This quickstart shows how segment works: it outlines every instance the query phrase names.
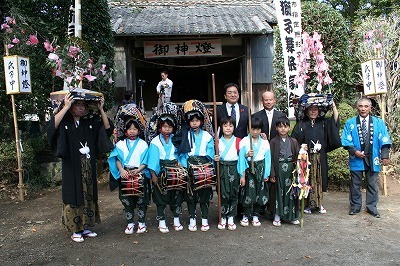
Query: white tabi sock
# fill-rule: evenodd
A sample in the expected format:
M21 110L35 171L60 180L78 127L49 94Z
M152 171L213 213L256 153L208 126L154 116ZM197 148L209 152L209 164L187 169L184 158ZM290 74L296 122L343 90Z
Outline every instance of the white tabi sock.
M146 226L145 223L140 223L139 221L138 226L138 227L142 228Z
M220 223L221 225L225 225L226 223L226 219L225 218L221 218L221 222Z
M180 220L180 218L178 217L174 217L174 226L178 226L181 225Z
M159 223L159 227L162 228L166 228L166 221L164 220L160 220Z
M194 218L190 218L190 226L193 227L196 225L196 219Z
M202 224L203 226L207 226L208 224L208 219L203 219L202 217Z
M275 216L274 220L276 221L280 221L280 216L277 214L275 214Z
M259 222L259 217L257 216L253 216L253 222Z
M230 217L228 217L228 224L230 224L230 225L234 224L234 217L232 216Z

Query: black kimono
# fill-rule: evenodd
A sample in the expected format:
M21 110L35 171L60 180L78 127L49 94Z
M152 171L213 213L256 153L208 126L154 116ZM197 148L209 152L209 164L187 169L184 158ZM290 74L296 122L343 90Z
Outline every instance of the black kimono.
M328 181L328 174L327 153L340 147L341 147L341 142L339 133L340 125L340 120L338 117L338 121L335 121L333 116L330 118L317 118L313 126L311 122L306 115L305 118L297 123L294 128L291 136L297 140L299 144L307 144L309 153L312 153L312 150L317 142L321 143L320 155L321 165L322 185L322 189L325 193L327 191Z
M65 222L66 212L74 212L76 216L81 216L81 211L90 217L95 216L99 218L98 213L91 213L95 210L88 209L88 202L93 203L93 208L97 209L97 202L98 198L97 187L96 161L99 154L110 151L113 147L109 138L113 131L113 126L106 130L100 118L96 117L81 117L78 126L75 125L73 117L71 113L67 112L59 124L58 128L55 128L55 123L54 116L50 121L47 130L47 136L51 149L56 156L62 159L62 199L64 204L63 213L63 222L69 230L74 231L83 230L82 225L86 230L86 226L83 221ZM78 151L85 145L89 147L90 151L89 153L90 157ZM82 206L82 210L76 211Z

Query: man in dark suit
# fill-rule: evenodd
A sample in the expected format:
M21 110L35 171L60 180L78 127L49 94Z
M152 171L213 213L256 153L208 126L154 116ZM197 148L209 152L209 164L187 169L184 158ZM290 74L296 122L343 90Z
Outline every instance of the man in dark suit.
M282 116L286 116L286 114L275 109L274 108L276 101L275 94L271 91L265 91L262 95L262 102L264 109L257 112L252 115L254 117L259 117L263 122L262 130L261 131L263 135L264 133L269 141L278 135L275 124L277 119ZM269 196L268 203L264 207L260 213L263 214L265 213L265 209L266 207L270 216L275 213L276 188L276 183L268 182L269 190Z
M274 108L276 101L275 94L271 91L265 91L262 95L262 101L264 108L264 109L257 112L252 115L254 117L260 117L263 122L262 133L266 134L267 138L269 141L273 138L278 134L276 130L275 124L278 117L285 116L287 115L275 109Z
M233 135L239 138L244 138L248 133L248 107L238 103L239 97L239 86L234 83L229 83L224 86L225 93L224 96L227 102L216 108L218 125L220 124L220 120L224 117L230 116L235 117L236 121L236 126Z

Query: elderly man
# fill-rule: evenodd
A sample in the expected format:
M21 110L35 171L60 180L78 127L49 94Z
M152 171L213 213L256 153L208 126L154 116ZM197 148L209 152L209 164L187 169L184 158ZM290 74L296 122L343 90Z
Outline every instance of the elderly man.
M270 140L279 134L277 133L275 125L277 118L282 116L286 116L284 113L279 111L274 108L276 103L276 99L274 93L271 91L265 91L262 95L262 103L264 107L264 109L257 112L252 115L254 117L260 117L263 122L262 133L266 134L268 140Z
M227 102L222 105L217 107L217 120L219 125L221 118L229 116L234 117L236 122L235 129L233 133L237 138L243 138L247 135L248 131L248 107L238 103L239 97L239 86L234 83L229 83L224 86L225 93L224 96Z
M366 201L366 209L368 213L377 218L381 218L377 209L378 197L378 174L380 170L380 164L386 165L390 163L389 154L389 150L391 146L391 140L386 126L383 120L374 116L370 115L371 108L372 104L370 99L364 97L358 100L357 105L358 116L353 117L346 121L341 140L343 147L348 150L349 154L350 176L351 174L350 187L350 207L349 214L354 215L360 212L362 205L362 201L361 186L363 175L365 176L367 182Z

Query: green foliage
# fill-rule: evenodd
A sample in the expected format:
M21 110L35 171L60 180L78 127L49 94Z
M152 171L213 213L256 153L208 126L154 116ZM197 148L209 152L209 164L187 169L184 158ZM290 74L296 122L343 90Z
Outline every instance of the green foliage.
M348 162L349 156L347 150L340 148L335 150L328 153L328 165L329 187L341 190L347 190L349 186L350 171ZM341 127L342 129L346 121L350 118L356 116L356 110L352 106L345 102L343 102L338 105L338 111L340 115Z
M400 12L396 11L385 17L380 18L370 17L365 18L354 30L351 37L354 41L354 54L358 61L358 67L362 61L364 62L374 58L384 58L385 65L386 69L387 93L381 96L375 97L382 111L381 100L382 96L387 114L385 118L389 131L391 135L394 149L398 150L400 146L400 137L397 129L400 122L400 70L399 65L400 43L400 39L399 22ZM358 82L362 84L362 78L361 69L359 66L357 70L358 78Z
M349 186L350 173L348 161L349 156L347 151L343 148L339 148L335 150L328 153L328 166L329 188L335 188L341 190L348 190Z
M43 46L43 42L47 40L51 42L55 41L61 46L67 42L67 29L70 1L60 0L5 0L0 5L1 21L7 16L16 18L17 22L18 33L37 34L40 43L36 46L23 47L18 52L30 58L31 81L32 95L16 95L15 99L18 119L25 114L37 114L42 122L50 107L49 93L63 88L63 80L54 76L50 68L45 65L48 53ZM111 69L114 65L114 44L108 11L107 0L84 0L82 4L82 39L87 45L87 50L95 63L105 63ZM14 128L10 96L5 94L5 89L3 59L0 63L0 131L2 133L0 139L0 179L6 179L14 182L18 179L15 171L17 164L14 138ZM31 182L40 186L47 184L49 179L40 176L36 157L38 147L32 148L38 140L34 138L29 140L28 136L23 142L24 149L23 158L24 168L27 184ZM103 92L106 99L105 109L112 107L114 85L99 86L93 82L87 88ZM4 47L0 45L0 53L4 54ZM1 41L5 41L5 35L0 35Z
M357 112L355 108L349 104L345 102L341 102L338 107L339 117L340 115L341 128L343 128L346 121L350 118L357 115Z
M40 166L38 163L38 154L46 147L47 143L46 139L43 135L38 137L25 140L27 141L22 141L22 166L24 179L24 183L30 187L41 188L50 186L50 182L48 177L40 176ZM18 183L18 172L15 170L18 169L18 165L15 141L4 142L4 141L0 143L0 180L13 184L14 183Z
M339 12L330 7L326 4L311 1L309 2L302 2L302 29L312 35L314 31L322 35L321 40L324 46L323 51L326 60L330 66L330 75L333 81L331 88L335 98L336 102L340 102L343 97L347 97L355 93L353 85L354 78L351 69L353 63L349 48L350 47L349 32L346 22ZM278 29L276 29L274 34L275 42L275 53L274 64L275 72L274 79L279 108L285 107L286 103L285 78L284 72L280 38ZM311 81L315 81L315 77L311 76ZM323 92L327 92L325 88Z
M312 0L315 1L319 1L330 5L341 13L346 20L348 20L356 25L362 21L365 17L370 16L378 17L382 15L386 15L400 8L400 4L398 0L345 0L347 1L339 0Z
M82 2L82 21L83 27L82 32L83 40L90 44L91 49L87 50L95 62L103 63L107 64L107 68L114 68L114 40L111 28L111 18L109 14L107 0L86 0ZM112 108L113 102L113 93L115 88L113 84L103 85L100 91L104 94L105 100L105 109L109 109ZM92 87L95 83L89 83L89 89L99 90Z

